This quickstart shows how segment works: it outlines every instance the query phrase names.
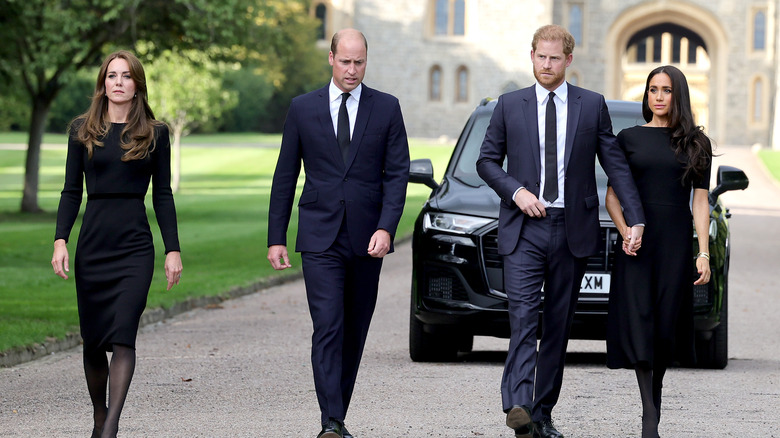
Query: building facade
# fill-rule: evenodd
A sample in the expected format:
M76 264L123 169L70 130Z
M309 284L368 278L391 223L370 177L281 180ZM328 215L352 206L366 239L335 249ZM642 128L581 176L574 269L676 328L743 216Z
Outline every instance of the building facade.
M320 44L327 46L334 31L348 26L363 30L369 42L369 59L365 83L398 96L410 137L456 137L472 110L483 99L534 84L529 46L535 29L551 22L568 28L576 40L573 63L566 72L569 82L603 93L607 99L641 100L647 73L658 65L673 64L687 74L696 118L718 144L780 146L780 58L779 4L774 0L533 0L313 0L311 12L322 20Z

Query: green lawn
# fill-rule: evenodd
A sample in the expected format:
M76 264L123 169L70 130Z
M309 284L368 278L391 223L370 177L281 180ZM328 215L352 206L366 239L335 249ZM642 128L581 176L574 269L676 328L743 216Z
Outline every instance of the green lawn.
M759 156L768 169L775 180L780 181L780 150L773 150L763 149L759 152Z
M156 271L148 303L148 307L166 307L191 297L220 294L234 287L251 284L263 278L279 274L272 270L266 259L267 206L272 174L278 152L276 148L248 148L243 145L250 143L279 144L279 135L227 134L223 136L193 136L185 138L182 156L182 178L180 191L175 195L184 268L183 282L166 293L163 269L162 244L155 221L150 217L158 254ZM73 278L63 280L53 274L50 261L57 206L64 176L65 147L47 147L42 150L39 201L46 214L19 214L25 154L24 150L2 149L2 143L26 143L26 135L0 134L0 351L62 337L67 333L79 331ZM452 151L452 146L412 140L410 150L412 158L431 158L439 180ZM407 207L399 229L399 236L410 235L416 215L431 189L412 183L408 189ZM45 136L44 143L64 145L65 136ZM80 222L76 222L69 247L72 258ZM290 227L290 248L292 253L297 222L295 216ZM300 267L298 255L293 253L293 266ZM146 200L152 217L151 199ZM220 147L203 147L218 143Z

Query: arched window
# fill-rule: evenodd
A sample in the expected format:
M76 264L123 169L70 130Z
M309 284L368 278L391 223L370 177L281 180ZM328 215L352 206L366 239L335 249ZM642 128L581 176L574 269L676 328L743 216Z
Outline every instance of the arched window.
M454 35L461 36L465 35L465 0L433 0L433 27L434 35L443 36Z
M583 17L582 4L570 4L569 15L569 22L568 29L571 34L574 38L577 45L582 44L583 32Z
M456 76L456 102L468 102L468 69L464 66L460 66L457 71Z
M453 34L461 36L465 34L465 0L455 0L453 4Z
M765 50L766 46L766 15L764 11L760 10L755 13L753 19L753 50L759 51L761 50Z
M686 27L671 23L661 23L641 30L632 35L626 47L626 52L629 62L636 63L695 64L699 62L698 54L701 49L706 53L707 47L701 36Z
M441 99L442 83L441 85L442 75L442 71L440 66L436 65L431 68L429 78L429 99L432 101L440 101Z
M319 3L315 8L315 17L320 21L319 25L317 29L317 39L322 40L326 39L327 8L325 4Z

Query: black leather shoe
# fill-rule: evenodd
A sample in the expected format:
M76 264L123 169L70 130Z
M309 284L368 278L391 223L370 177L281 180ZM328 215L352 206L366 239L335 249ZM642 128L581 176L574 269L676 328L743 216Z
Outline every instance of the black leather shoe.
M538 431L539 437L544 438L564 438L563 434L556 430L551 419L544 419L536 423L536 427Z
M343 438L353 438L353 437L348 431L344 425L342 429L343 433Z
M344 436L342 423L337 420L331 418L324 424L321 432L317 436L317 438L343 438Z
M536 429L531 417L530 410L524 406L513 406L507 414L506 421L506 425L515 431L515 438L536 438Z

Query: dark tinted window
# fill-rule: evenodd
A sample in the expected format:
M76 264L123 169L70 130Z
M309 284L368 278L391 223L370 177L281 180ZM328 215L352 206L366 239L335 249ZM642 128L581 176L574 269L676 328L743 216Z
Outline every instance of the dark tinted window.
M479 156L481 145L484 139L485 133L490 121L491 113L483 112L476 115L472 126L465 139L464 144L453 168L453 176L465 183L474 186L484 185L484 181L478 175L476 169L476 162Z
M455 158L456 162L452 168L452 175L464 183L474 186L484 185L484 181L479 176L476 171L476 163L485 134L490 121L491 113L483 112L475 115L473 124L465 139L459 155ZM639 105L632 105L626 108L616 109L611 111L613 130L615 134L626 128L645 123L642 117ZM599 185L606 185L606 176L600 166L597 166L597 178ZM506 162L503 167L506 168Z

